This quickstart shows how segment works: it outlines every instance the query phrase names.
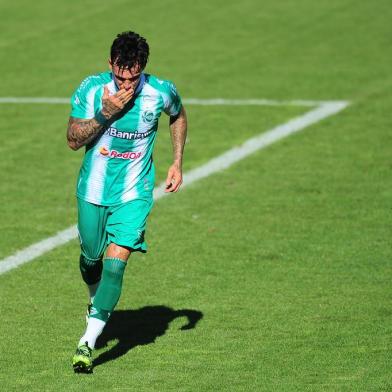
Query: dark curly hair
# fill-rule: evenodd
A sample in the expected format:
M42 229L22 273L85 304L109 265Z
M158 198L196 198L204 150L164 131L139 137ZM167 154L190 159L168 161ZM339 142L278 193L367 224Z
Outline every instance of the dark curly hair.
M143 70L147 64L149 53L149 46L145 38L134 32L130 31L127 31L117 35L116 39L112 43L110 55L112 65L116 65L124 69L130 69L136 65L139 65Z

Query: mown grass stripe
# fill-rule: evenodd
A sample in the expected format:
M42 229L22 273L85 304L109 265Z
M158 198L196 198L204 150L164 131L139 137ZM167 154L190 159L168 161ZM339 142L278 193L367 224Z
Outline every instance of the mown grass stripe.
M286 137L341 111L348 106L348 102L333 102L325 103L308 112L274 128L255 137L249 139L239 147L235 147L229 150L217 157L212 159L205 164L184 174L184 180L183 187L187 186L216 172L226 169L255 152L264 148ZM0 261L0 274L7 272L35 259L45 253L55 248L64 244L77 237L77 231L76 224L50 237L31 245ZM161 183L154 191L154 200L158 200L170 193L165 193L165 183Z
M211 106L295 106L312 107L326 104L347 103L344 101L327 101L305 100L289 100L285 101L281 100L261 99L234 99L214 98L210 99L192 98L184 98L182 103L190 105ZM0 97L0 104L10 103L11 104L70 104L70 98L52 97Z

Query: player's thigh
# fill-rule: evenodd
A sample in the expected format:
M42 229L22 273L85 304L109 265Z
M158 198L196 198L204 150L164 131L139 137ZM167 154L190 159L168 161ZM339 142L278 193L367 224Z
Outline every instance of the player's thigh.
M145 241L145 234L147 219L152 208L153 202L153 198L148 198L144 199L137 199L123 204L111 209L106 228L108 235L108 243L113 243L128 248L132 251L137 251L146 252L147 248L147 245Z
M87 258L94 260L101 258L104 252L107 241L106 225L108 212L107 207L96 205L85 201L78 198L78 228L82 254Z

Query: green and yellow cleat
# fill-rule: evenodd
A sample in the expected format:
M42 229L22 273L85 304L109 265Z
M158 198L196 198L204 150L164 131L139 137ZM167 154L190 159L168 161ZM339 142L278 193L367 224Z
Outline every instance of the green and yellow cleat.
M93 371L92 349L88 346L87 342L85 342L85 344L79 346L76 351L75 355L74 355L72 360L73 368L75 373L92 373Z

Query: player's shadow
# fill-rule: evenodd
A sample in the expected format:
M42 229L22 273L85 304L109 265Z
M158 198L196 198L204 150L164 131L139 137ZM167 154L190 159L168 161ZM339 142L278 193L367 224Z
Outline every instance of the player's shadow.
M136 346L154 343L157 337L164 335L169 326L170 322L179 317L187 317L187 322L179 330L187 330L195 328L196 324L203 316L202 312L188 309L175 310L162 305L156 306L148 306L135 310L121 310L113 312L101 336L97 339L96 348L99 349L105 347L111 340L118 340L118 343L107 351L100 354L94 361L94 366L98 366L104 363L118 358L123 355Z

